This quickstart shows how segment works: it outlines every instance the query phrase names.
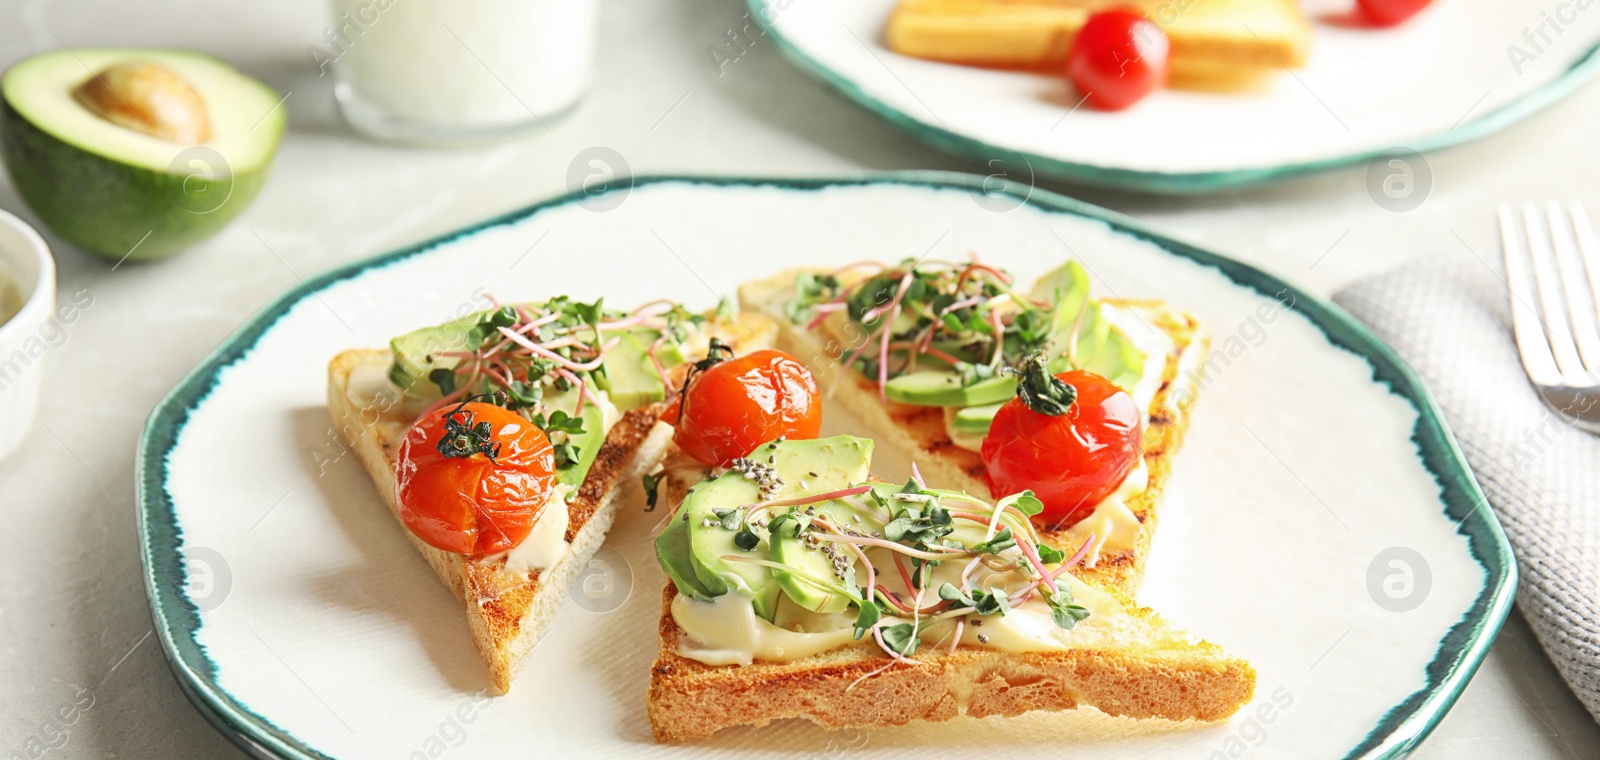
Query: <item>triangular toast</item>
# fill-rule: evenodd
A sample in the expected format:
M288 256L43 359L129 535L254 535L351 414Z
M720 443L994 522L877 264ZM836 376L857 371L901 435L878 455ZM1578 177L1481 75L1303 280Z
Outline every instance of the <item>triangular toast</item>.
M978 453L955 446L947 434L942 409L881 401L876 386L858 372L844 369L837 351L784 315L796 276L808 270L796 269L743 285L738 292L742 309L767 315L778 325L777 347L798 356L812 368L827 403L839 405L866 426L860 433L911 455L930 485L989 497L984 465ZM1210 337L1196 317L1155 301L1101 301L1131 308L1145 325L1167 334L1172 343L1161 385L1152 400L1144 437L1144 460L1149 482L1143 492L1126 499L1126 505L1140 525L1126 549L1103 551L1089 559L1079 577L1132 598L1139 587L1156 521L1159 502L1187 426L1189 407L1195 399ZM1074 528L1045 534L1046 539L1063 546L1080 544L1097 526L1094 516Z
M403 527L399 528L465 608L474 643L488 666L495 692L506 693L519 663L544 634L577 572L588 564L609 530L621 496L661 462L671 446L672 429L658 419L671 400L625 412L607 436L583 482L568 502L567 553L549 569L521 576L504 570L505 561L479 562L432 547ZM386 382L392 355L387 349L353 349L342 352L330 362L328 373L328 407L335 426L350 444L384 502L399 522L395 493L397 447L412 423L415 411L396 401L398 389ZM739 352L765 347L772 343L773 327L760 315L740 315L737 329L716 331ZM678 367L679 380L686 366Z
M828 729L902 725L914 721L942 721L957 717L1015 716L1033 710L1062 711L1089 705L1113 716L1208 721L1224 720L1253 698L1256 676L1251 664L1206 641L1197 641L1116 591L1109 591L1125 612L1111 621L1082 622L1072 632L1076 640L1071 650L1021 653L962 647L917 653L918 665L895 665L868 639L791 662L756 661L741 665L709 665L679 654L682 633L671 612L677 588L667 583L659 625L660 647L648 690L647 713L657 742L695 741L732 726L763 726L777 719L804 718ZM701 473L693 467L668 471L662 482L662 498L677 506Z
M885 35L891 49L906 55L963 64L1010 68L1059 70L1073 39L1091 13L1113 7L1140 8L1166 32L1171 44L1170 60L1175 81L1221 81L1241 74L1304 66L1312 32L1295 0L1197 0L1181 3L1171 0L968 0L902 0L889 20Z

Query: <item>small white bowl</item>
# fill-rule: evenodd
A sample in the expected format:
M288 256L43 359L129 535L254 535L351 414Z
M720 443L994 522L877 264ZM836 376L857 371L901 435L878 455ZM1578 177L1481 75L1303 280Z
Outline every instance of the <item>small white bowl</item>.
M13 214L0 210L0 458L7 456L19 445L34 422L41 393L45 360L49 351L66 340L65 327L55 315L56 291L55 265L47 244L35 230ZM17 296L22 302L20 309L6 320L4 299ZM9 294L2 292L13 287L15 291Z

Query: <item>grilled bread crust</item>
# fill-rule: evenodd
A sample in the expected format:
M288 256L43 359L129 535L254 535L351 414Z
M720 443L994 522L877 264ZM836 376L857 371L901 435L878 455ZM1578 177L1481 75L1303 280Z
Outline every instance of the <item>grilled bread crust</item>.
M568 552L550 568L523 576L504 570L504 559L476 564L463 556L435 549L402 527L403 533L465 607L475 645L488 666L495 692L504 695L521 660L546 632L574 578L595 554L611 525L621 498L672 451L672 428L658 420L674 400L670 387L667 400L624 413L608 434L582 484L568 499ZM352 446L385 503L399 521L395 490L398 445L413 421L412 412L391 401L362 397L351 377L357 371L385 378L393 355L386 349L349 349L329 362L328 409L339 432ZM776 328L772 321L759 314L740 314L727 319L717 318L709 322L704 336L715 335L740 352L771 346ZM684 379L688 365L680 365L668 373L674 387Z
M571 496L568 505L568 553L550 568L523 576L504 570L504 560L476 563L461 555L435 549L404 528L402 532L465 607L475 645L488 666L495 691L506 693L517 666L547 630L574 576L595 553L611 525L618 502L619 484L636 482L661 460L670 443L671 428L657 421L667 402L626 412L608 434L580 488ZM399 519L395 492L397 447L412 421L409 415L381 401L375 404L352 393L351 375L355 372L386 372L392 358L388 350L354 349L339 353L329 365L328 407L335 425L352 447L390 510Z
M1033 710L1061 711L1089 705L1114 716L1205 721L1225 720L1254 697L1256 674L1251 664L1206 641L1193 642L1150 610L1134 606L1126 596L1112 592L1125 606L1126 618L1104 628L1082 623L1074 632L1081 640L1072 650L1052 652L1011 653L971 647L926 649L915 654L921 665L898 665L868 676L892 662L868 640L789 663L757 662L747 665L708 665L678 654L681 633L670 612L676 588L667 583L659 625L660 647L648 690L647 712L656 741L670 743L698 740L734 725L764 726L776 719L804 718L828 729L895 726L915 721L942 721L958 717L1015 716ZM676 506L700 473L692 469L673 471L662 482L662 497Z
M882 401L875 383L841 364L841 358L855 348L809 332L784 316L784 305L792 295L794 278L804 270L796 269L741 286L739 296L743 310L768 314L778 325L778 347L795 355L811 367L826 400L839 404L866 425L865 435L911 454L928 485L989 497L984 466L979 453L955 446L946 432L943 409ZM1143 458L1148 474L1148 488L1126 499L1127 506L1142 525L1131 546L1121 551L1104 550L1096 563L1077 574L1085 581L1133 597L1140 585L1157 519L1158 504L1189 422L1189 410L1199 390L1199 380L1209 346L1209 334L1197 318L1157 301L1102 301L1131 309L1148 325L1167 334L1175 346L1167 361L1161 386L1153 399L1143 438ZM1043 539L1064 549L1066 531L1042 531Z

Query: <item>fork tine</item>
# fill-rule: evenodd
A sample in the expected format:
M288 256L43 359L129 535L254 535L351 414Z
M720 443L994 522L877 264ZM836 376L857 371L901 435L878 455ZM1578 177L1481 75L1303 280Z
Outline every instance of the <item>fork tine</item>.
M1560 383L1560 376L1534 304L1537 299L1529 270L1529 261L1521 242L1512 208L1502 204L1497 213L1505 266L1514 335L1525 371L1534 385L1555 385Z
M1581 202L1572 201L1569 208L1573 223L1573 230L1586 273L1591 303L1594 307L1593 316L1600 321L1600 241L1597 241L1594 229ZM1600 370L1600 366L1589 366L1591 377Z
M1584 371L1577 378L1569 374L1567 385L1575 387L1594 384L1600 365L1600 325L1597 321L1594 297L1575 239L1576 221L1569 218L1564 208L1552 200L1546 207L1552 241L1571 328Z
M1534 282L1539 296L1540 314L1558 370L1565 376L1581 376L1583 368L1568 320L1564 296L1561 289L1560 274L1555 263L1555 255L1551 247L1545 221L1536 204L1526 203L1523 214L1530 254L1533 261Z

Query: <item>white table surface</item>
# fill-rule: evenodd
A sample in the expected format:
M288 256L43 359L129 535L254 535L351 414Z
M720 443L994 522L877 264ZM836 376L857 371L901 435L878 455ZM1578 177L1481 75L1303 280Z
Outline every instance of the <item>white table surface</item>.
M316 273L566 191L569 163L586 147L607 146L625 158L633 173L828 175L903 169L988 170L927 149L829 92L784 62L768 40L756 38L740 56L725 35L746 23L740 0L606 0L598 81L582 108L541 135L484 150L416 150L383 146L357 138L340 120L305 48L320 41L326 24L321 0L100 0L3 0L0 4L0 64L62 46L187 46L220 55L286 93L291 125L268 184L254 206L224 233L178 259L155 265L110 265L55 242L63 294L87 288L94 302L50 356L42 419L27 447L0 467L0 758L28 757L27 742L37 737L51 758L240 758L181 695L154 640L140 575L133 506L133 456L141 425L154 404L219 341L273 297ZM1440 252L1497 257L1490 215L1498 202L1577 196L1600 208L1595 125L1600 123L1600 86L1592 88L1489 141L1428 157L1434 187L1419 208L1399 214L1379 207L1367 193L1365 168L1348 169L1262 190L1208 198L1164 199L1041 184L1145 219L1179 237L1246 260L1322 294L1415 256ZM1425 758L1584 758L1600 756L1600 730L1566 689L1515 613L1457 706L1415 756ZM34 219L8 184L0 184L0 207ZM93 700L71 726L52 720L62 706ZM713 45L737 55L719 71L707 51Z

